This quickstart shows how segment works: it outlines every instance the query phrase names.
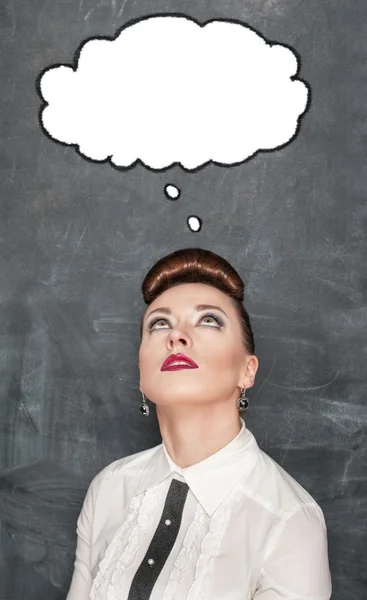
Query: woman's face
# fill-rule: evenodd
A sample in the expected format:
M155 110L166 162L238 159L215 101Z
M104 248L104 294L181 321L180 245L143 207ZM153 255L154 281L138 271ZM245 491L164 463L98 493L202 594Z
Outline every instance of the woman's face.
M239 320L228 296L216 288L206 284L196 283L189 283L175 286L165 291L150 304L144 315L142 340L139 351L140 389L156 405L201 404L238 398L240 386L247 388L253 385L258 363L257 358L247 353L241 340L241 330ZM182 369L174 371L161 371L162 364L168 356L180 352L194 360L199 367L195 369ZM218 308L196 309L201 304L218 306ZM162 308L170 311L169 315Z

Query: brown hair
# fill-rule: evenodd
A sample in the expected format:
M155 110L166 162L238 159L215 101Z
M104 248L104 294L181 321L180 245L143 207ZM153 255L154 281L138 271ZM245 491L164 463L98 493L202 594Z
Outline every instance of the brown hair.
M208 250L196 247L178 250L158 260L146 275L141 286L144 302L148 305L152 302L164 291L176 285L184 283L202 283L214 286L229 296L238 316L242 331L242 338L245 349L251 354L255 354L255 347L253 334L248 314L243 304L244 294L244 282L229 262L220 256ZM143 316L140 325L140 336L142 337Z

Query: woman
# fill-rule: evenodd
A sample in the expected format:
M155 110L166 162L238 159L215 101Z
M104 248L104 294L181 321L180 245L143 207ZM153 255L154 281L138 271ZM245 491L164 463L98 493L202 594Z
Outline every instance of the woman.
M189 248L174 252L158 261L146 276L142 285L143 299L148 306L142 319L139 356L140 384L143 400L140 409L143 415L150 415L146 397L155 404L162 440L159 445L115 461L103 469L90 484L77 525L78 537L74 572L67 600L269 600L329 600L331 596L326 527L322 510L308 492L260 448L239 414L247 409L246 389L253 386L258 365L249 317L243 305L244 285L239 275L226 260L208 250Z

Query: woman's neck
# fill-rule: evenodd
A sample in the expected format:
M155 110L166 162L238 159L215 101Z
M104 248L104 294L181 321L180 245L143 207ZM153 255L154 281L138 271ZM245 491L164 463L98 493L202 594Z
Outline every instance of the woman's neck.
M177 466L185 468L204 460L227 445L237 436L241 429L242 421L239 416L237 407L233 410L229 410L227 405L225 411L210 411L190 413L176 410L176 414L171 410L167 411L167 407L156 406L157 414L162 439L170 457Z

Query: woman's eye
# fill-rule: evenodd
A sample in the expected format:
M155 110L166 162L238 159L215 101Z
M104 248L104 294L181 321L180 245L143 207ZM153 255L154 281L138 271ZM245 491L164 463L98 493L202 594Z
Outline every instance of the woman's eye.
M223 324L220 318L214 315L205 315L199 320L203 321L205 319L211 319L215 321L219 327L220 328ZM168 322L168 320L163 318L160 318L155 320L149 325L148 329L151 330L153 329L153 326L160 324L158 323ZM208 321L206 322L209 324L213 323L212 322ZM162 327L158 327L159 330Z
M219 322L217 318L213 316L204 316L202 319L202 320L207 319L211 319L216 321L218 325L219 323Z
M150 331L153 327L154 326L158 324L160 322L162 322L166 320L164 319L161 319L154 321L149 325L149 329Z

